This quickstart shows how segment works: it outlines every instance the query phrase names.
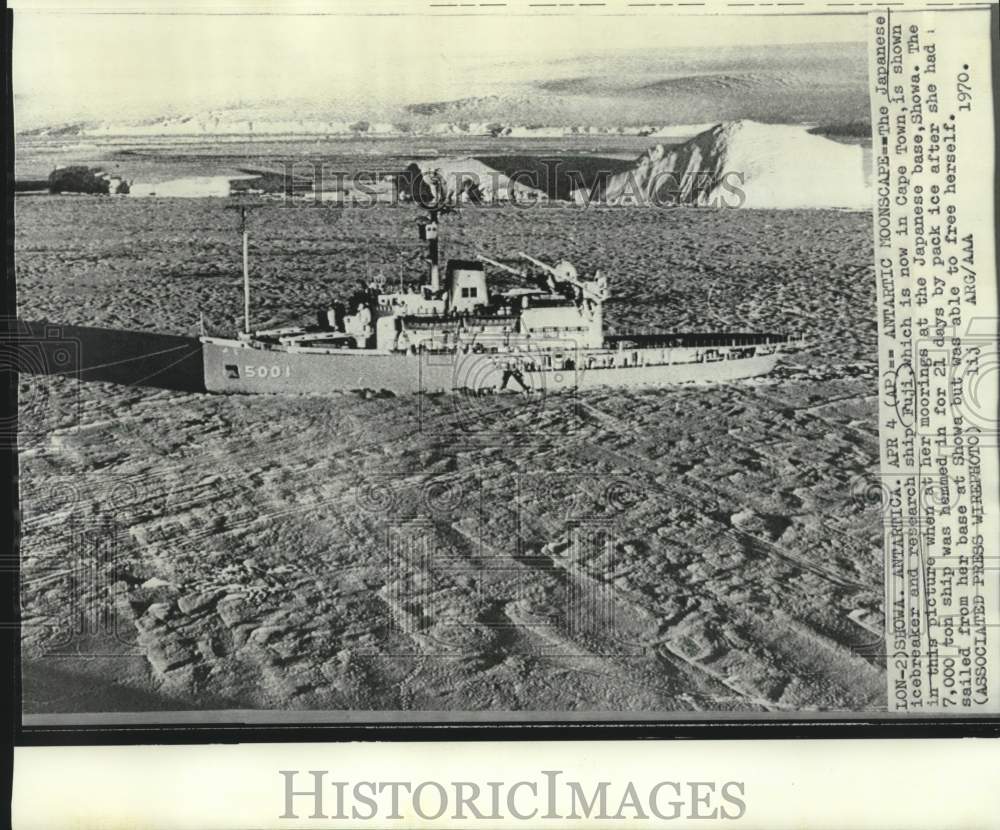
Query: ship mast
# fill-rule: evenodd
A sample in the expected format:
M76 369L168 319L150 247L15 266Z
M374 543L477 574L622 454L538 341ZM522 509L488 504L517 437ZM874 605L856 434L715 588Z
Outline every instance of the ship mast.
M439 263L438 238L438 210L429 210L429 220L425 227L426 240L428 244L428 255L430 262L430 280L431 292L436 294L440 288Z
M440 292L440 285L438 226L438 219L439 213L445 212L447 208L428 207L426 216L420 217L417 221L420 239L427 244L427 255L425 260L429 265L429 283L427 287L431 294L435 296Z
M244 204L227 206L227 209L240 210L240 230L242 237L243 288L244 298L244 333L248 335L251 333L250 320L250 287L249 278L248 245L247 210L252 208Z

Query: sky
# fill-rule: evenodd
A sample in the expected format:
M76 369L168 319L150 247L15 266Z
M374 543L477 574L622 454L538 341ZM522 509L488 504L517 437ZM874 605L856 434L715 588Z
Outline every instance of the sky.
M774 44L860 42L865 34L863 16L738 17L485 15L465 16L98 14L72 14L26 10L15 4L13 75L19 122L81 116L106 118L122 112L150 116L284 99L410 103L486 94L510 85L564 75L572 64L590 56L625 55L672 48L721 50L734 43L766 47Z

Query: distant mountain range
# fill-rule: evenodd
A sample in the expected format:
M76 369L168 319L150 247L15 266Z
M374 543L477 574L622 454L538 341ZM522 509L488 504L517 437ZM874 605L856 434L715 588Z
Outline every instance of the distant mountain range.
M581 124L561 125L504 123L499 121L441 121L413 123L372 122L364 120L345 122L310 120L279 120L239 119L209 115L134 121L90 121L59 124L22 130L18 134L25 137L84 138L92 139L121 137L150 138L158 137L237 136L243 138L293 136L310 136L356 138L372 137L441 136L546 137L557 137L579 135L623 135L668 138L685 138L698 132L708 125L660 125L654 124L611 126Z
M61 104L15 94L16 128L20 135L79 136L317 135L322 136L409 135L549 135L625 133L639 135L665 135L663 129L747 119L765 123L837 125L868 120L869 105L866 50L862 43L773 46L768 48L676 49L608 55L583 55L568 61L547 61L521 68L517 79L498 69L496 79L480 77L468 82L477 94L462 97L421 100L392 100L365 95L359 88L349 97L244 100L213 105L181 98L158 106L150 101L119 101L110 96Z

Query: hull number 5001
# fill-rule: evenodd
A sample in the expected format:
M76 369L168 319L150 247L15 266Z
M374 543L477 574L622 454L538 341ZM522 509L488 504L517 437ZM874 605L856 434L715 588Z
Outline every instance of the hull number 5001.
M247 364L244 368L244 375L247 379L256 378L265 379L270 378L275 379L283 377L290 377L290 366L272 365L260 365L256 366Z

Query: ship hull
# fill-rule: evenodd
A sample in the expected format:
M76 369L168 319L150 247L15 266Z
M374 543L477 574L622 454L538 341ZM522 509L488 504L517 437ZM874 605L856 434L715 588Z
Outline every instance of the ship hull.
M206 389L211 392L265 394L323 394L362 390L387 391L395 394L465 391L481 392L546 392L597 387L651 388L690 383L713 383L728 382L766 374L774 368L779 358L778 350L718 350L711 360L691 349L676 349L665 358L662 350L637 349L627 353L601 353L596 358L583 351L574 354L572 360L516 357L508 355L439 353L405 354L343 349L318 352L257 348L242 341L203 337L204 375Z

